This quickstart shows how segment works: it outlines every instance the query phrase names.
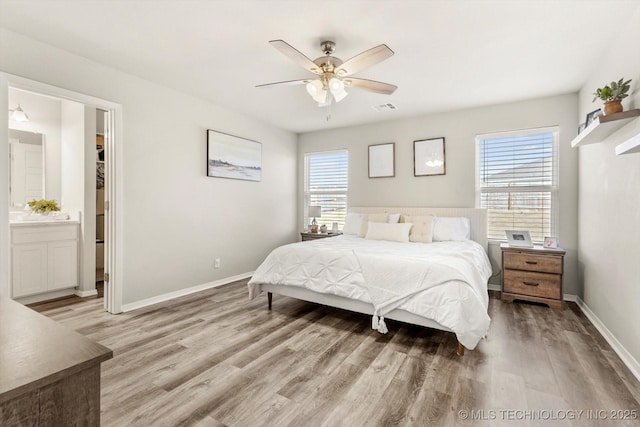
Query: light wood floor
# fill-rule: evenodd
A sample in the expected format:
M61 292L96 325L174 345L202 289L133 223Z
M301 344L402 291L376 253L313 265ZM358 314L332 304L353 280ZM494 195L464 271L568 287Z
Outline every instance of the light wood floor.
M578 308L572 303L560 311L532 304L505 304L492 294L489 310L492 322L488 339L461 358L457 356L455 335L387 320L390 332L384 336L372 330L370 317L274 295L273 311L267 311L266 295L249 302L245 280L136 311L115 316L103 312L101 299L36 307L48 316L113 349L115 358L102 365L102 426L223 426L268 426L485 425L595 425L635 426L640 421L566 420L506 421L500 410L640 410L640 385ZM496 420L464 420L458 413L462 410L485 410L484 417Z

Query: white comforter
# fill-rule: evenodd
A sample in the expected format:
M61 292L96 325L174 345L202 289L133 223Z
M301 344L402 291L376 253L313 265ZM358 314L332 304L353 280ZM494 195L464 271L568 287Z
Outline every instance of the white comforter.
M401 243L363 239L358 237L345 235L336 237L286 245L275 249L258 268L249 283L250 298L254 298L261 292L259 284L270 284L303 287L320 293L331 294L374 304L374 327L378 327L377 315L383 315L397 308L433 320L455 332L459 341L467 348L473 349L488 330L490 319L487 313L488 302L487 281L491 274L491 266L484 249L474 241L419 243Z

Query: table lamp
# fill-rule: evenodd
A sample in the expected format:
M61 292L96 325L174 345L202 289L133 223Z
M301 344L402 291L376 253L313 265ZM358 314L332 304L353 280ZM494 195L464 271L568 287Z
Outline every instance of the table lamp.
M317 233L318 231L318 227L316 219L321 217L321 206L309 206L308 215L309 217L313 217L313 219L311 227L311 232L313 233Z

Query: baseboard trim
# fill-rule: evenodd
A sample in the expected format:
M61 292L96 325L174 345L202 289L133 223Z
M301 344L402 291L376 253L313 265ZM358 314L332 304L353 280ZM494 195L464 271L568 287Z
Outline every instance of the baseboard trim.
M201 291L217 287L239 280L245 279L252 276L254 272L253 271L205 283L176 291L163 294L135 302L122 305L122 312L127 312L145 307L172 299L184 296Z
M76 289L74 292L76 296L81 297L87 297L97 295L98 293L96 289L88 290L82 290Z
M586 304L580 297L576 296L576 302L578 306L589 320L605 339L639 382L640 380L640 362L634 358L622 344L618 340L615 336Z
M563 300L565 301L576 302L578 298L578 296L573 294L563 294ZM489 283L488 286L488 290L495 291L503 291L501 286L502 285Z
M15 300L20 303L24 305L30 304L62 298L67 297L74 295L75 289L71 288L56 291L52 291L40 294L22 297L16 297Z

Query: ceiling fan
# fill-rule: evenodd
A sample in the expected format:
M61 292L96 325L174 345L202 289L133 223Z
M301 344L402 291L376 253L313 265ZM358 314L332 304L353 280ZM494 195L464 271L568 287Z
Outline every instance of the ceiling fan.
M270 44L292 60L319 77L312 79L312 78L279 82L259 85L255 87L288 86L305 84L308 93L320 107L330 106L333 100L339 102L348 95L345 89L350 87L387 95L391 94L397 89L396 85L365 79L348 77L351 75L391 57L394 53L388 46L382 44L365 51L344 62L331 54L335 53L336 45L334 41L323 41L320 45L321 49L325 56L312 60L290 45L282 40L271 40Z

